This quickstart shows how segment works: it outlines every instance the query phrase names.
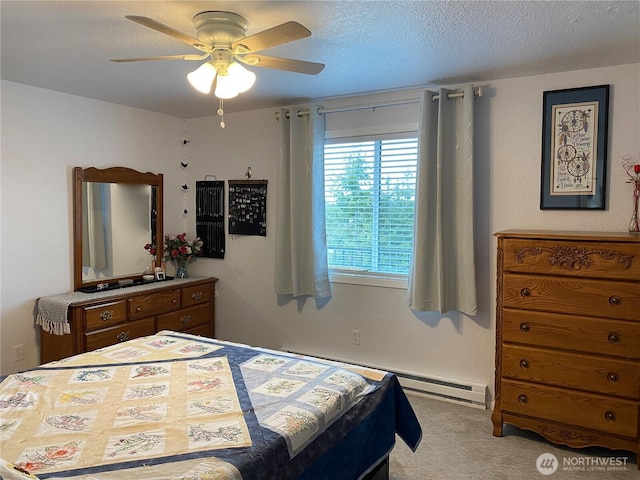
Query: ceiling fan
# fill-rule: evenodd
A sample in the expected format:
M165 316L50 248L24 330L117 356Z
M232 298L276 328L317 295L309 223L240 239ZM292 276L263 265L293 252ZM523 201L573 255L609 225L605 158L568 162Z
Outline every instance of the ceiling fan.
M147 17L129 15L125 18L170 36L205 53L195 54L146 57L138 58L113 59L114 62L133 62L155 60L208 60L187 76L193 87L204 93L209 93L217 75L215 95L221 99L232 98L251 87L255 80L255 74L244 68L241 64L282 70L311 75L316 75L324 69L324 64L258 54L263 50L310 36L311 32L304 26L294 21L290 21L250 36L245 36L248 26L248 21L238 14L221 11L205 11L194 16L193 23L196 30L196 38L188 35Z

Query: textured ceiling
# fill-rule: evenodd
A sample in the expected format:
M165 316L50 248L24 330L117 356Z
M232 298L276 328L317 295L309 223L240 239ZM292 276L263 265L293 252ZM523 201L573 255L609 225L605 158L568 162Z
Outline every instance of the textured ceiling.
M110 58L200 53L170 37L125 19L125 15L145 15L194 37L193 15L205 10L221 10L235 12L249 19L248 36L293 19L313 31L311 37L263 51L264 54L324 63L327 67L317 77L254 67L258 79L252 90L225 102L225 111L231 112L286 105L305 100L428 85L467 82L485 83L489 80L640 62L640 1L630 1L324 1L0 1L1 30L1 79L187 118L212 115L218 107L215 97L198 93L186 82L186 74L200 64L181 60L114 64ZM578 74L575 86L582 85Z

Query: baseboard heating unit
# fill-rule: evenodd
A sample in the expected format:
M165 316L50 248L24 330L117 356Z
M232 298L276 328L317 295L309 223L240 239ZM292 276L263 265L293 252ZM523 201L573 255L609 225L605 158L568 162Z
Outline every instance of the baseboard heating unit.
M295 351L283 348L282 351L292 354L310 356L336 362L356 364L366 367L387 371L395 374L404 390L408 394L435 398L454 403L461 404L480 409L486 409L487 386L470 382L433 376L423 376L411 373L399 371L379 366L371 365L366 365L356 362L350 362L345 360L333 358L306 352Z

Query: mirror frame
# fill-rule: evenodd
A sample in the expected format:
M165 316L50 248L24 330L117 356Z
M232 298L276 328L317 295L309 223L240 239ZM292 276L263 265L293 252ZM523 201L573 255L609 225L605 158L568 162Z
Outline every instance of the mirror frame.
M100 283L112 281L118 278L136 278L142 275L128 275L106 279L99 279L83 282L82 253L82 202L83 198L82 191L83 182L117 183L132 184L144 184L156 187L156 238L161 248L164 240L163 233L163 174L144 173L125 167L113 167L102 169L91 167L87 168L73 167L73 239L74 261L74 290L94 286Z

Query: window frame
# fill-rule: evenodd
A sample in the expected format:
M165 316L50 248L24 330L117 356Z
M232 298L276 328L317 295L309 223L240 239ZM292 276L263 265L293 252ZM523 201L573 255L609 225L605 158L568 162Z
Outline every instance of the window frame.
M325 135L324 146L333 144L362 142L371 141L415 138L417 143L418 138L417 123L407 123L387 126L383 129L379 128L371 129L361 128L327 131ZM329 267L329 283L335 283L368 286L399 289L408 289L408 274L398 274L336 268Z
M348 270L329 268L329 279L330 283L334 283L358 285L399 289L408 289L408 274L388 274L369 272L364 271L360 272L353 270Z

